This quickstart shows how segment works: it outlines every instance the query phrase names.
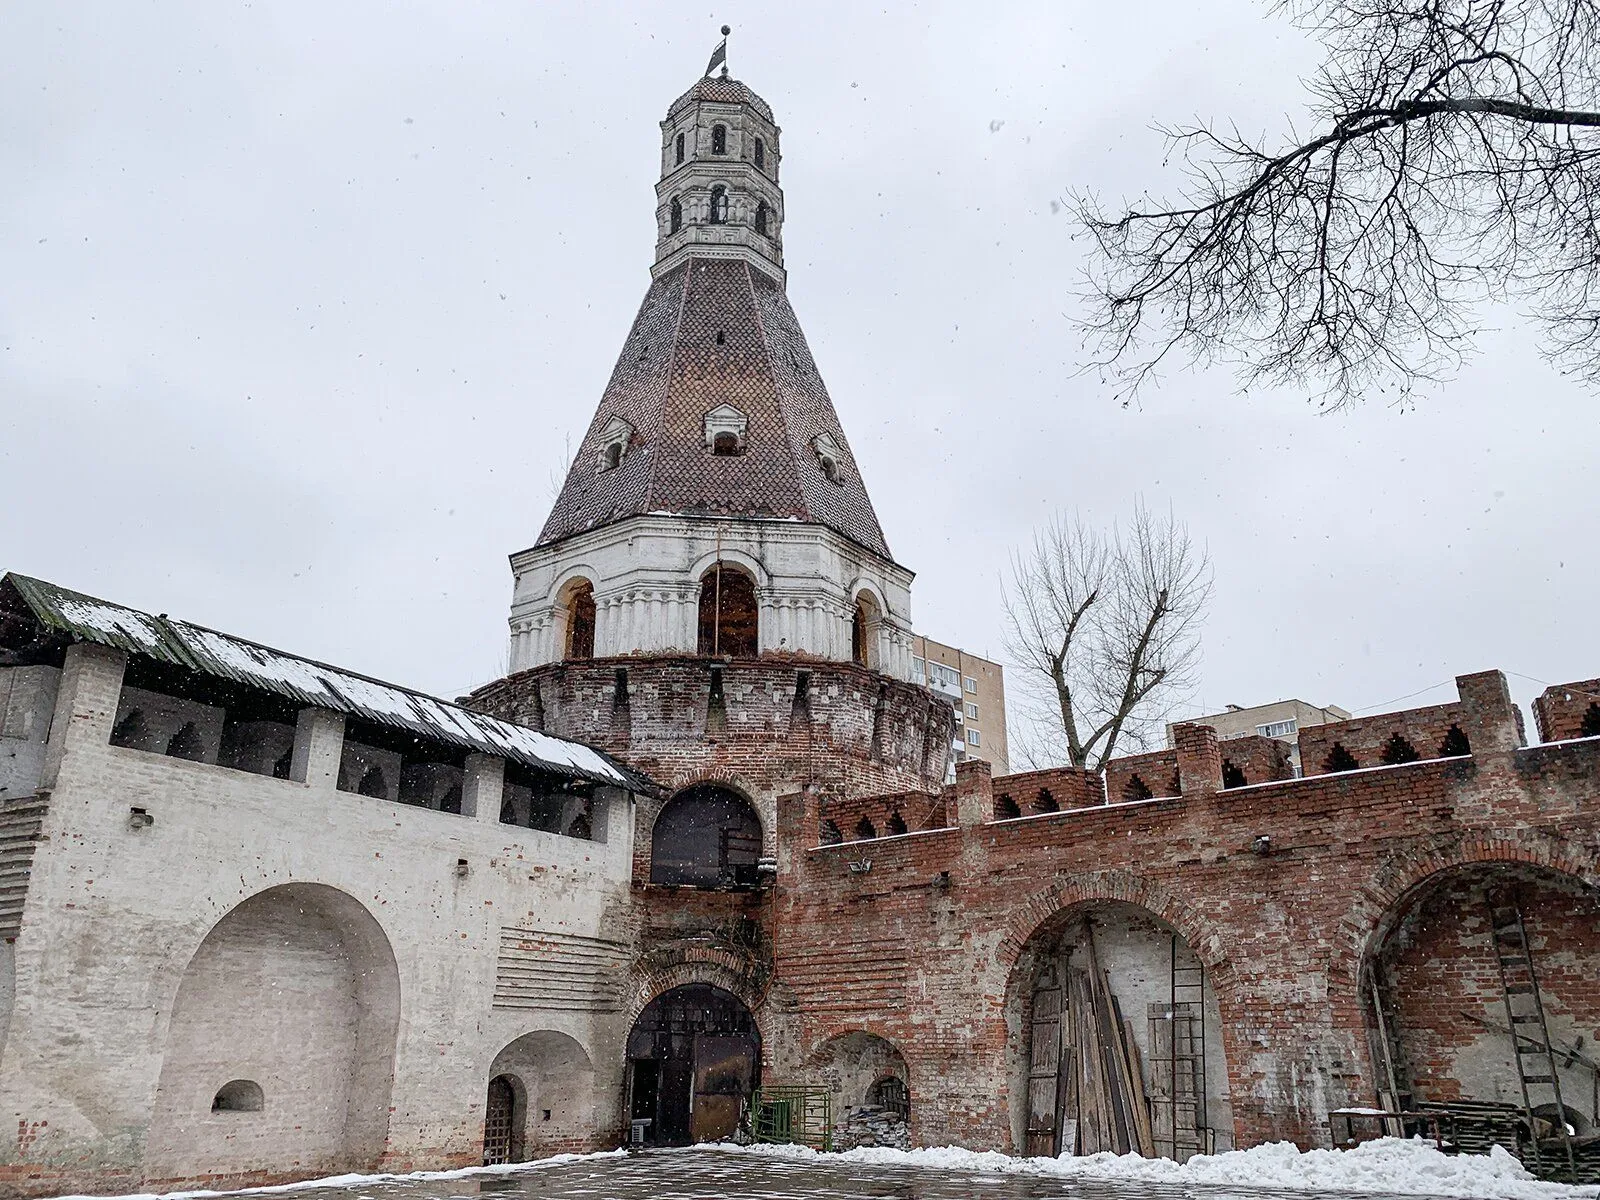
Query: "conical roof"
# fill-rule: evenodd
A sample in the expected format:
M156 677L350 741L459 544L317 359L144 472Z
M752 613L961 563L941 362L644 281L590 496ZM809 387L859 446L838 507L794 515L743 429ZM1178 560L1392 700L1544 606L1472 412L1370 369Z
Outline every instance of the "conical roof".
M835 411L782 286L740 258L695 258L657 278L649 289L564 486L536 544L541 547L582 532L642 514L704 515L800 521L823 525L883 557L892 557ZM706 416L731 406L745 422L740 453L723 456L712 453ZM615 466L606 459L607 444L625 436L627 448Z

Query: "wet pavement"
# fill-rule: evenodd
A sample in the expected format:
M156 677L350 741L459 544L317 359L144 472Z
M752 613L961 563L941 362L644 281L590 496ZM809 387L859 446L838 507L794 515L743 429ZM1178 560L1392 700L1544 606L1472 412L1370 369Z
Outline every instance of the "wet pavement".
M1268 1200L1272 1198L1360 1200L1397 1200L1385 1193L1320 1192L1143 1183L1094 1182L1043 1177L866 1165L847 1162L805 1162L711 1150L683 1152L658 1151L579 1161L505 1174L486 1174L435 1180L392 1180L346 1187L297 1190L288 1194L289 1200L475 1200L486 1195L512 1200L1147 1200Z

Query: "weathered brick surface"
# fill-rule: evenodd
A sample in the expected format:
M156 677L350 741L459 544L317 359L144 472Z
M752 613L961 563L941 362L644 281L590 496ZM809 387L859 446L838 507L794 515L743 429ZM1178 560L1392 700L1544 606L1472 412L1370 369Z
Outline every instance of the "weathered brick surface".
M1534 700L1532 707L1540 740L1548 742L1600 735L1600 678L1550 686Z

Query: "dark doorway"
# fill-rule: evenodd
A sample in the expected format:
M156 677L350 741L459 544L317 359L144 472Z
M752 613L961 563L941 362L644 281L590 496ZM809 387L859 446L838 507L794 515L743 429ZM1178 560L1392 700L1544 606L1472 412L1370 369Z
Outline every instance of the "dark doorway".
M685 789L667 803L658 816L652 833L651 883L701 887L752 888L758 885L758 866L762 841L760 820L752 807L741 795L718 785L702 784Z
M627 1040L631 1118L650 1122L643 1133L647 1144L678 1145L729 1138L739 1127L759 1072L759 1034L748 1008L732 994L708 984L690 984L668 991L650 1003L637 1019Z
M489 1080L484 1130L483 1165L497 1165L513 1161L515 1090L508 1076L500 1075Z

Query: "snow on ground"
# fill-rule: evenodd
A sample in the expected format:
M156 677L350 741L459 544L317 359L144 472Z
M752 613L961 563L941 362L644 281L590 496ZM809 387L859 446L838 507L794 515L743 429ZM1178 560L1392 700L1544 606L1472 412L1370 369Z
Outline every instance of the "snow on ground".
M446 1180L478 1176L517 1173L583 1161L600 1160L626 1156L628 1151L620 1149L586 1154L562 1154L527 1162L489 1166L469 1167L443 1171L427 1171L397 1174L348 1174L226 1192L207 1190L161 1193L139 1193L113 1197L74 1195L57 1197L53 1200L198 1200L209 1197L255 1195L312 1189L364 1187L387 1182Z
M1378 1192L1472 1200L1576 1200L1581 1197L1600 1197L1600 1187L1537 1182L1516 1158L1497 1145L1490 1155L1447 1156L1420 1139L1383 1138L1346 1150L1301 1150L1286 1142L1192 1158L1186 1163L1107 1153L1081 1157L1027 1158L948 1147L903 1151L868 1147L825 1156L804 1146L782 1145L739 1147L720 1145L716 1149L801 1159L876 1165L1027 1174L1126 1182L1248 1186L1257 1189Z

